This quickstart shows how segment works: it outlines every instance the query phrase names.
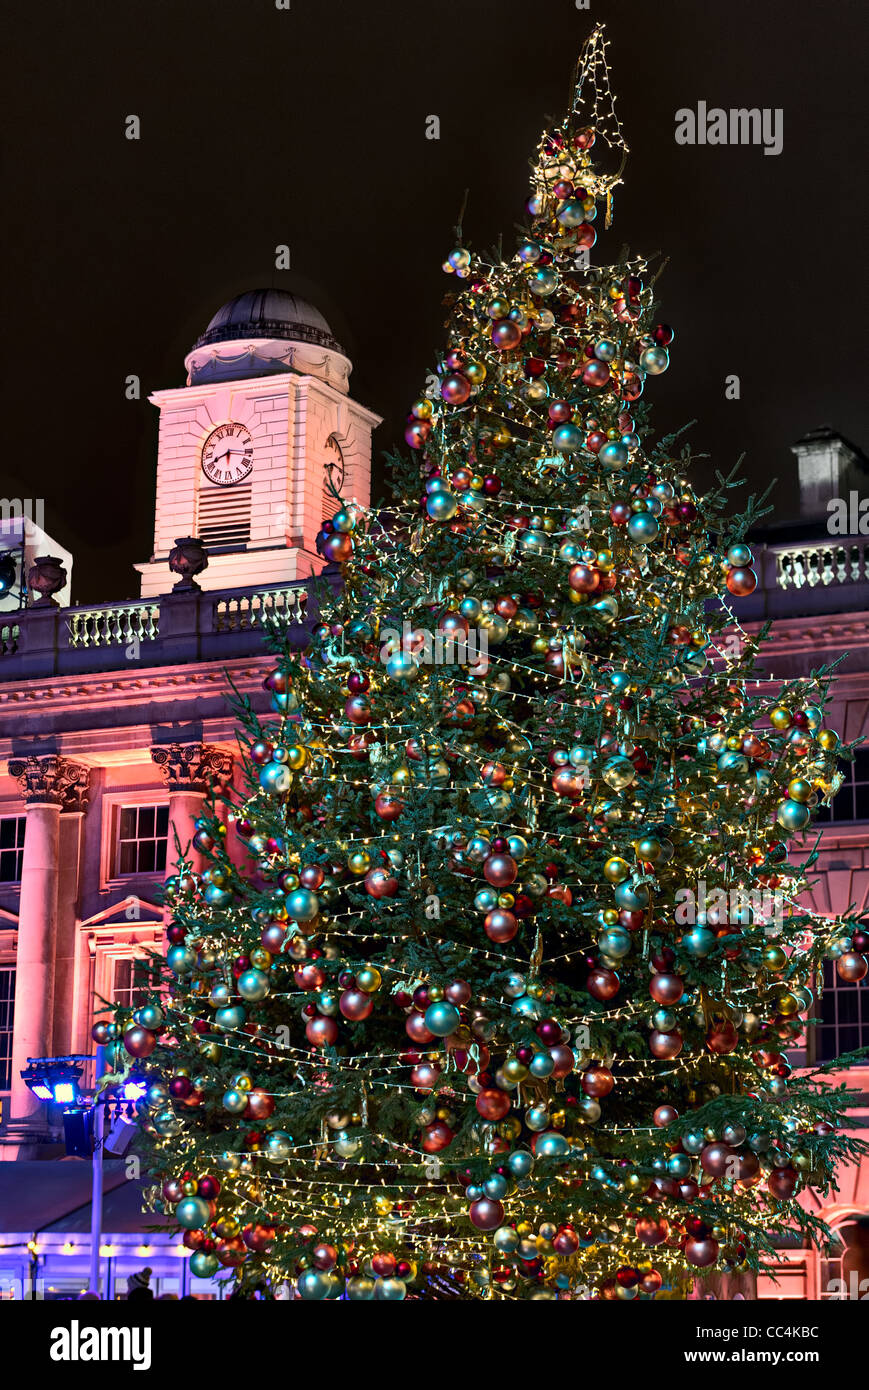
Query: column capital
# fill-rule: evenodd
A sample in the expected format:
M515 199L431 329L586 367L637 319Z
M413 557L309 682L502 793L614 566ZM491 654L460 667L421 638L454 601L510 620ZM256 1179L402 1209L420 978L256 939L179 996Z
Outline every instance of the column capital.
M90 770L57 754L29 755L8 760L8 774L17 780L26 805L37 803L58 805L62 811L83 811L87 808L89 793Z
M233 760L230 754L213 745L197 742L183 744L172 743L151 748L151 759L160 770L164 781L170 792L192 792L206 794L212 781L226 781L232 773Z

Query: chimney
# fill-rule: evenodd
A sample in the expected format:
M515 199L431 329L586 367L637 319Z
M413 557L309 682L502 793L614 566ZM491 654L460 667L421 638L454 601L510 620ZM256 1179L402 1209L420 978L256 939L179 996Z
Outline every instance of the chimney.
M830 514L828 505L832 498L842 498L847 504L850 491L855 491L861 496L869 497L869 462L861 450L848 441L829 425L824 425L808 433L790 447L798 461L798 477L800 496L800 515L803 520L827 520Z

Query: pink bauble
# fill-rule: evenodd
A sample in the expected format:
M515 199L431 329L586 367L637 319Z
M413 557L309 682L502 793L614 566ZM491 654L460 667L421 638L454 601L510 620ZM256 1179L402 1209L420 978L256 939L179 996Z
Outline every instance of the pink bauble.
M424 1014L419 1012L412 1012L406 1017L405 1028L408 1036L413 1041L420 1044L427 1044L433 1041L435 1037L425 1025Z
M372 713L370 703L364 695L351 696L345 703L344 712L349 722L357 726L363 726L371 723Z
M598 1063L592 1063L582 1075L581 1084L586 1095L596 1099L604 1097L612 1091L615 1083L613 1075L609 1069Z
M656 1108L653 1114L653 1121L657 1127L667 1127L678 1118L678 1111L672 1105L664 1104Z
M123 1037L124 1047L131 1056L142 1059L151 1055L157 1044L157 1037L153 1032L141 1026L135 1025L126 1030Z
M483 874L487 881L494 887L503 888L507 887L515 881L518 873L518 866L515 860L508 854L490 854L483 864Z
M701 1166L706 1173L715 1178L725 1176L728 1171L728 1166L736 1157L733 1150L729 1145L719 1142L714 1142L705 1146L700 1155Z
M562 1044L557 1044L548 1049L555 1065L552 1075L554 1079L561 1079L573 1071L575 1064L575 1057L571 1048Z
M501 351L508 351L517 347L521 341L522 335L520 328L512 320L504 319L493 323L491 338L494 347Z
M686 1241L684 1248L685 1257L688 1263L696 1267L707 1268L715 1264L719 1251L718 1241L710 1237L702 1239L690 1238Z
M586 981L586 987L590 995L599 1002L606 1002L615 997L619 989L619 978L615 972L605 967L599 967L590 971Z
M510 941L516 936L518 929L518 921L514 914L509 911L496 909L488 913L484 921L484 929L489 939L498 944L503 944Z

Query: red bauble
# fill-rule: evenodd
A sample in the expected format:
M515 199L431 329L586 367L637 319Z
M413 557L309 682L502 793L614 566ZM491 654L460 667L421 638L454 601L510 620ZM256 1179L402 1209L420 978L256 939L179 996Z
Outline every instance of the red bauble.
M242 1238L247 1248L256 1253L268 1253L272 1246L275 1238L275 1228L269 1225L249 1224L242 1230Z
M730 1020L725 1020L711 1025L706 1036L706 1045L709 1051L717 1055L724 1055L734 1052L738 1046L738 1036L736 1028Z
M701 1166L705 1172L714 1178L719 1178L728 1174L729 1166L736 1158L733 1150L729 1145L719 1142L714 1142L705 1146L700 1155Z
M488 913L484 921L484 929L489 939L498 944L503 944L510 941L516 936L518 929L518 922L514 914L509 911L496 909Z
M639 1283L639 1287L642 1292L648 1295L652 1295L658 1291L661 1287L663 1282L662 1277L658 1271L653 1269L644 1273L641 1278Z
M326 1016L316 1016L308 1021L306 1028L306 1036L309 1042L315 1047L322 1048L334 1045L338 1038L339 1034L338 1026L334 1019Z
M736 596L748 596L757 588L758 578L754 570L749 567L734 567L728 573L726 579L726 586L729 592Z
M572 1049L564 1044L557 1044L549 1049L550 1053L555 1065L552 1075L554 1079L560 1079L566 1076L575 1068L575 1058Z
M653 1114L653 1120L656 1126L662 1128L668 1126L678 1118L678 1111L671 1105L667 1104L663 1104L657 1107Z
M702 1239L689 1238L686 1242L684 1248L685 1259L693 1266L703 1268L713 1266L718 1256L719 1248L718 1242L710 1236Z
M433 1041L435 1037L426 1026L423 1014L415 1011L408 1015L405 1024L407 1034L414 1042L425 1045Z
M469 1211L469 1216L472 1223L479 1230L488 1231L496 1229L504 1223L505 1209L500 1201L484 1198L480 1198L471 1204Z
M219 1195L221 1188L221 1183L217 1178L210 1175L205 1175L199 1179L197 1186L197 1194L210 1202L216 1200Z
M454 1137L454 1132L442 1121L436 1121L426 1127L423 1133L422 1148L427 1153L437 1153L447 1148Z
M599 967L590 971L586 981L586 987L590 995L599 1002L606 1002L615 997L619 989L619 977L615 972L605 967Z
M652 1055L660 1060L671 1060L678 1056L682 1049L682 1036L677 1030L667 1033L653 1030L649 1039L649 1047Z
M377 899L396 896L399 888L398 880L392 874L390 870L380 867L369 870L364 879L365 888L369 895Z
M586 1095L595 1099L604 1097L612 1091L615 1083L612 1072L606 1067L599 1063L592 1063L583 1074L581 1080L582 1088Z
M858 982L864 978L869 970L869 964L864 956L855 951L849 951L840 956L836 962L836 969L839 976L844 980L851 982Z
M270 1118L275 1109L275 1097L260 1088L254 1088L248 1094L247 1105L243 1113L243 1118L260 1121Z
M349 722L357 726L365 726L371 722L372 712L370 703L364 695L351 696L345 703L344 712Z
M599 587L600 581L600 572L585 563L573 565L568 574L568 583L574 591L582 593L591 593Z
M643 1244L650 1247L665 1243L669 1232L669 1223L663 1218L642 1217L636 1221L635 1232L637 1239Z
M798 1179L797 1171L793 1167L774 1168L769 1174L767 1180L767 1186L770 1193L780 1201L787 1201L792 1197L796 1188Z
M355 989L348 989L343 992L339 1000L339 1009L343 1016L353 1022L361 1021L369 1017L373 1010L374 1004L373 998L365 992Z
M679 975L661 972L652 976L649 983L649 992L653 1000L663 1007L671 1007L680 1001L684 993L684 983Z
M325 1242L320 1242L312 1249L312 1262L314 1267L322 1271L330 1271L338 1261L338 1251L335 1246Z
M384 1278L389 1278L394 1274L396 1266L396 1258L391 1252L378 1252L372 1258L371 1263L373 1271L377 1276Z
M220 1263L226 1267L237 1267L244 1263L248 1255L247 1247L241 1237L235 1237L235 1239L217 1242L215 1253Z
M155 1034L149 1030L138 1025L134 1025L126 1029L123 1037L124 1047L131 1056L141 1059L150 1056L157 1044L157 1039Z
M483 1119L490 1121L499 1121L507 1115L511 1107L510 1097L506 1092L494 1088L482 1090L476 1097L476 1109Z

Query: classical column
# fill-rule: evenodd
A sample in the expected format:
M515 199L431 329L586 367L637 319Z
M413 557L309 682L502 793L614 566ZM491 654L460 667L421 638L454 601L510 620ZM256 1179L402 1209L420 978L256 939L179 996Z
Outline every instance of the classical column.
M169 793L169 813L166 876L170 877L176 870L178 855L176 836L182 854L192 860L194 871L201 870L202 857L194 850L188 848L195 832L194 822L200 816L203 803L212 783L225 781L231 774L233 762L231 755L213 745L197 742L184 744L176 743L151 747L151 759L160 770Z
M22 1143L47 1137L47 1109L31 1092L19 1076L29 1057L52 1056L52 1040L60 862L60 820L62 811L83 812L87 802L89 771L57 754L9 760L8 773L18 780L25 803L26 823L22 867L16 964L16 990L13 1035L11 1092L7 1136Z

